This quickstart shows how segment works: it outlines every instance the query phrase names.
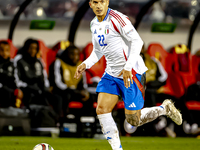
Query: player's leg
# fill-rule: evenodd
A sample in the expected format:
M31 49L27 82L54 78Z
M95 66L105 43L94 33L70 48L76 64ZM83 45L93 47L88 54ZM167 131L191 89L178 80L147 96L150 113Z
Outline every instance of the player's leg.
M121 145L121 143L119 137L118 129L114 120L111 113L114 107L118 101L119 90L114 80L113 81L113 77L106 73L105 73L98 84L97 89L96 91L99 93L98 97L97 106L96 110L98 118L102 128L102 131L106 138L110 144L113 150L122 150Z
M114 107L118 101L118 96L116 95L105 93L99 93L98 98L98 103L97 108L96 110L99 121L102 128L102 131L104 135L108 141L111 146L113 150L122 150L122 148L119 136L118 129L114 120L111 113Z
M166 115L172 119L176 124L181 125L182 123L182 116L178 110L175 107L172 101L167 99L161 104L163 105L159 106L152 107L146 108L144 108L140 110L131 110L125 109L125 114L127 122L134 126L140 126L146 123L150 122L154 120L158 117L162 115Z
M156 107L143 108L145 109L137 110L129 110L125 108L125 116L128 123L134 126L140 126L146 123L150 122L154 120L158 117L162 115L165 115L166 113L165 109L161 106L154 106Z
M139 126L145 123L152 121L158 117L158 116L163 115L165 114L165 110L162 106L149 108L142 109L144 105L144 101L142 92L141 91L135 81L133 84L131 84L129 88L127 88L124 86L124 82L122 79L116 78L115 79L117 84L121 91L123 102L124 100L125 108L125 116L128 123L134 126ZM137 74L136 77L137 78L139 82L141 82L143 76Z
M98 95L97 106L96 111L97 115L105 114L107 113L111 113L116 104L117 104L118 100L118 96L113 94L105 93L99 93Z
M115 79L122 92L122 97L124 101L125 105L125 114L127 122L134 126L139 126L152 121L156 119L158 117L162 115L166 115L170 117L173 121L179 125L182 123L182 117L180 113L175 107L173 103L169 100L165 100L161 106L150 107L148 108L143 108L144 104L144 101L142 93L139 88L137 84L134 81L129 88L125 88L124 85L123 81L119 79ZM139 82L141 82L142 78L142 75L136 74L136 76Z

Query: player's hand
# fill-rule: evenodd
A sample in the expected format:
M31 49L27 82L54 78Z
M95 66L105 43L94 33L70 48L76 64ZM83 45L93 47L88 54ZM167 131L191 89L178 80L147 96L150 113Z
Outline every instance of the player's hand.
M86 68L86 64L82 63L84 64L79 65L76 70L74 77L76 79L78 79L82 74L85 70Z
M130 81L132 85L133 83L132 77L132 73L133 72L129 71L123 69L118 76L118 77L122 75L123 75L123 78L124 84L126 88L130 87Z

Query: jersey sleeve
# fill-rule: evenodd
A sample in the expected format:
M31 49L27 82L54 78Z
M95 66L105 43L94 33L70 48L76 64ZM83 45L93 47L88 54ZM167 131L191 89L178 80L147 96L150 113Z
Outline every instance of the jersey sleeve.
M103 55L103 54L97 47L96 43L94 39L93 34L92 35L92 40L93 48L92 52L88 58L84 61L81 63L85 63L86 65L86 69L90 69L94 64L98 62Z
M141 56L140 57L140 52L142 48L143 44L143 42L139 35L128 18L127 16L123 15L119 15L119 18L115 19L115 22L120 35L128 42L126 44L130 47L130 51L129 54L128 59L124 67L125 70L131 71L132 67L137 61Z
M21 53L20 55L19 53L14 59L14 66L15 70L14 68L14 74L16 85L18 88L26 88L28 85L26 82L22 81L22 70L24 69L23 65L19 62L22 57Z

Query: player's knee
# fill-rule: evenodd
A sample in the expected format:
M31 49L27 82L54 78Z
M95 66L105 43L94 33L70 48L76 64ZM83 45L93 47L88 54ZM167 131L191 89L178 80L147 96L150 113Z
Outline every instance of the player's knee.
M108 113L109 113L113 110L111 109L99 106L96 108L96 111L97 115Z

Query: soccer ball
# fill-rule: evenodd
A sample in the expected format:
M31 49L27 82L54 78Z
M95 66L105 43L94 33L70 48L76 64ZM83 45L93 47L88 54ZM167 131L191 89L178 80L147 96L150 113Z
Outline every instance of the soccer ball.
M49 144L43 143L39 143L41 144L37 144L33 149L34 150L54 150L53 147L52 148Z

